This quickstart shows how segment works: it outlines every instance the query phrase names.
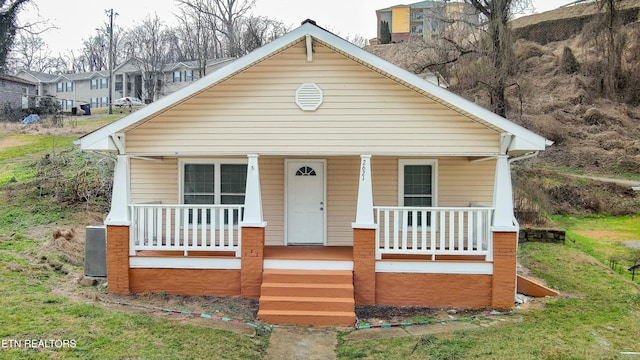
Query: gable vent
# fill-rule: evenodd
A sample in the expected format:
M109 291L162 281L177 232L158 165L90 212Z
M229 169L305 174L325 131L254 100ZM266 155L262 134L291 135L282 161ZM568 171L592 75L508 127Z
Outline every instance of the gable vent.
M323 100L323 94L322 90L314 83L303 83L296 91L295 99L297 105L304 111L315 111L322 104Z

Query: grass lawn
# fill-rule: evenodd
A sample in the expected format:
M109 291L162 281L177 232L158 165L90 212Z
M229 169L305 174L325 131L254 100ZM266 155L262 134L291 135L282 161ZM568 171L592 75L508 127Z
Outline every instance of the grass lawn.
M370 359L581 359L612 359L622 357L621 352L640 352L640 340L637 336L640 332L640 290L638 286L583 251L584 244L578 239L576 243L558 244L529 243L520 246L519 251L520 262L529 267L534 274L546 280L550 286L563 292L561 297L547 300L543 309L518 313L512 316L512 321L493 327L459 331L452 334L351 342L340 340L338 354L341 359L365 358ZM630 230L640 239L640 231ZM609 218L615 223L617 219Z
M56 291L72 281L66 273L81 274L83 269L66 261L64 257L44 246L54 226L75 226L78 217L83 216L84 205L70 204L58 201L33 183L37 165L46 152L51 153L54 148L58 158L64 149L64 159L86 163L85 155L69 152L69 146L78 136L1 134L0 142L10 145L0 147L0 359L120 359L124 358L147 359L259 359L267 348L268 336L249 337L201 325L187 318L175 319L179 315L162 318L147 311L134 311L101 305L96 301L86 299L76 300L60 295ZM43 342L34 348L27 346L28 342Z
M224 359L256 359L260 357L261 347L249 338L210 328L180 324L174 321L159 319L143 314L134 314L108 309L89 303L76 303L64 297L53 295L52 291L64 276L40 266L10 249L0 251L0 339L5 340L4 349L0 349L0 359L46 359L54 357L88 359L125 358L197 358ZM25 341L30 339L43 340L56 340L74 342L74 346L27 349ZM33 242L29 248L21 253L27 254L37 251L38 242ZM22 342L22 348L11 349L8 342L13 340Z

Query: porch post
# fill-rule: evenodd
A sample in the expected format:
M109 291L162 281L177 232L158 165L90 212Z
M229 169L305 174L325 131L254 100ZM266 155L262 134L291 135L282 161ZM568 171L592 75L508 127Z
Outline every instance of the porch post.
M514 217L513 198L510 165L506 151L497 157L494 188L494 213L492 231L493 272L492 279L492 307L501 308L509 308L513 307L516 288L516 260L518 227Z
M242 224L243 227L265 227L265 224L263 220L262 203L261 195L260 178L258 160L259 155L255 154L249 154L248 157L247 174L245 196L245 205Z
M124 294L129 294L129 232L130 222L128 205L130 200L129 161L129 155L118 155L114 171L114 179L112 193L111 209L105 221L106 228L107 250L106 248L107 256L106 260L107 270L108 288L109 292Z
M352 226L354 228L375 229L376 225L374 219L373 200L373 196L371 174L371 155L361 155L358 195L356 215L356 219Z
M375 241L377 225L375 225L373 203L373 195L371 175L371 155L361 155L361 160L359 170L359 179L358 198L356 214L356 220L352 223L353 233L354 291L356 305L371 305L375 304L376 283L375 262L376 241Z
M260 296L260 290L262 282L265 231L266 223L263 219L259 169L257 154L248 154L247 177L245 195L245 203L243 219L241 224L242 228L241 253L241 297L256 298Z
M496 166L494 188L494 205L495 207L493 221L493 227L505 231L517 231L517 226L514 225L514 214L513 203L512 186L510 169L510 165L508 159L508 155L498 155L496 162Z
M130 192L129 169L129 155L118 155L116 164L114 170L114 176L111 205L110 211L104 223L107 225L130 226L129 212Z

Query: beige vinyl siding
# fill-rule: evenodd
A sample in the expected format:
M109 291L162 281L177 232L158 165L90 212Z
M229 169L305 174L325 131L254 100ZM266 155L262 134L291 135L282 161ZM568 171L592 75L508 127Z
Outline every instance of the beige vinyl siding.
M178 184L178 160L175 158L166 158L159 161L152 160L130 159L130 166L131 188L131 200L133 203L144 202L153 202L160 201L164 204L177 204L180 202L178 197L179 193Z
M284 157L271 157L261 156L259 159L261 189L263 205L263 215L264 219L267 223L265 230L265 244L271 246L280 246L284 245L284 214L285 210L284 201Z
M357 199L359 180L358 181L360 157L336 157L327 159L328 174L327 172L327 220L328 224L327 229L327 245L332 246L352 246L353 232L351 224L355 221L356 215Z
M242 154L251 153L283 155L357 155L362 154L385 155L456 154L465 155L493 154L498 151L499 134L395 82L315 42L314 47L314 61L308 64L303 42L290 48L185 101L141 125L127 130L127 152L147 155L160 154L203 155L216 154ZM324 92L324 102L317 111L302 111L294 102L295 90L303 83L316 83Z
M472 163L465 157L441 157L439 158L424 158L430 160L434 159L438 160L437 181L437 206L444 207L466 207L474 203L478 203L490 205L493 201L493 195L495 164L495 160L489 160ZM372 163L374 206L399 206L398 179L398 163L400 159L421 159L419 158L381 157L372 157Z

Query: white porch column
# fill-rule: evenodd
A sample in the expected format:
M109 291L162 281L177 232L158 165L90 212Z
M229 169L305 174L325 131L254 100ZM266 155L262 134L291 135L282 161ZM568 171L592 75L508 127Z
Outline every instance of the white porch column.
M245 195L245 204L242 226L249 227L265 227L267 223L263 221L262 202L258 161L259 154L248 154L247 177Z
M104 223L107 225L128 226L131 224L129 214L130 191L129 168L129 155L118 155L114 171L114 179L112 193L111 208Z
M371 155L361 155L359 182L357 208L356 215L356 219L354 223L352 223L352 228L367 229L373 229L377 228L374 217L372 184L371 175L372 174L371 167Z
M508 155L500 155L497 157L496 166L494 188L494 197L493 201L495 209L493 220L493 231L518 231L518 227L514 223L514 214L513 201L512 186L510 168L510 164L508 160Z

